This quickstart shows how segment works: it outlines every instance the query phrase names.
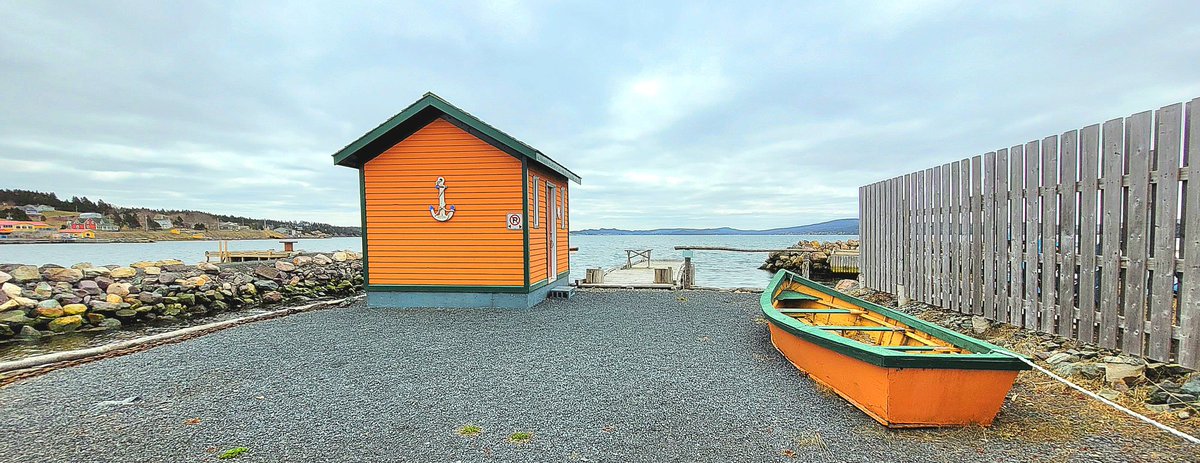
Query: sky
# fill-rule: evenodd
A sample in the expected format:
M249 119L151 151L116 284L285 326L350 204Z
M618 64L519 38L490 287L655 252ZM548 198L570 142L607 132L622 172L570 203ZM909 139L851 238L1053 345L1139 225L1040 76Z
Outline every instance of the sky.
M0 0L0 188L31 189L104 200L122 206L204 210L229 214L357 225L360 221L356 170L333 166L330 155L430 91L542 151L584 178L571 189L572 228L733 227L758 230L857 216L857 187L894 176L1200 96L1200 10L1194 2L752 2L753 8L734 2L288 2L40 2Z

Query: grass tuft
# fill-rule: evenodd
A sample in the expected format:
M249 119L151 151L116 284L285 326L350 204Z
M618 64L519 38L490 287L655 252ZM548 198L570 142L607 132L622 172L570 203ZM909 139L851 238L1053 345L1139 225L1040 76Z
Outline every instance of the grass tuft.
M508 439L511 443L518 444L524 444L529 442L532 438L533 434L529 432L515 432L510 435Z
M249 451L249 449L245 447L236 447L225 451L221 453L217 458L223 460L236 458Z
M458 428L454 431L459 435L465 437L476 437L482 433L482 428L476 425L464 425Z

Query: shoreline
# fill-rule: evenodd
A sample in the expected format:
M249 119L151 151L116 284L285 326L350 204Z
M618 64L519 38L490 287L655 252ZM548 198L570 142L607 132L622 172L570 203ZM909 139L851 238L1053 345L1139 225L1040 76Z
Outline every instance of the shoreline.
M338 238L361 238L361 236L328 236L326 237L291 237L281 238L259 237L213 238L196 239L188 237L177 239L150 239L146 238L112 239L53 240L47 239L42 240L34 239L12 239L0 240L0 245L35 244L149 244L159 242L201 242L224 241L242 241L265 240L282 241L289 240L318 240Z

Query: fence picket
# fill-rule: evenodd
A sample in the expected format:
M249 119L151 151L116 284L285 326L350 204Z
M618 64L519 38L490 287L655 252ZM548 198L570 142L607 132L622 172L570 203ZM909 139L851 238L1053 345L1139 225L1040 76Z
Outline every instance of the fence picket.
M1081 129L1079 188L1079 261L1078 304L1079 309L1078 330L1078 339L1087 342L1096 342L1096 315L1098 290L1096 269L1097 265L1099 216L1098 211L1100 148L1100 126L1096 124Z
M1124 300L1124 331L1122 335L1122 350L1142 356L1143 351L1147 293L1146 283L1148 248L1148 210L1147 205L1149 194L1150 147L1152 138L1152 112L1148 111L1127 117L1126 132L1126 151L1129 182L1126 221L1126 255L1128 262L1125 273Z
M1011 148L1011 179L1010 190L1012 194L1010 216L1011 232L1013 236L1010 248L1010 269L1011 291L1009 323L1018 326L1023 325L1025 299L1024 286L1024 267L1022 263L1023 259L1025 235L1024 216L1025 212L1024 153L1024 145L1016 145Z
M1154 199L1152 204L1153 230L1151 247L1153 262L1150 289L1150 302L1147 307L1150 321L1148 349L1146 355L1153 358L1169 358L1171 354L1172 335L1175 301L1174 295L1178 200L1179 187L1181 104L1161 108L1157 113L1157 128L1154 143Z
M1040 282L1038 291L1041 301L1039 308L1039 330L1043 332L1055 332L1056 300L1056 256L1058 247L1057 238L1057 198L1058 136L1051 136L1044 139L1041 146L1042 162L1041 174L1042 186L1039 200L1041 207L1041 238L1038 245L1041 258Z
M970 159L970 198L969 218L967 222L967 230L969 237L968 269L971 277L967 284L970 295L971 313L977 315L981 315L985 313L983 302L984 284L982 254L982 249L985 226L991 224L982 222L982 209L983 205L982 190L982 156L977 155Z
M1009 255L1008 245L1009 239L1009 220L1008 197L1009 193L1008 174L1008 166L1009 160L1008 149L1001 149L996 151L995 182L995 217L996 223L994 239L996 250L994 258L996 286L996 320L1009 323L1009 288L1010 284L1008 263Z
M1183 211L1184 234L1181 242L1184 262L1182 273L1178 312L1180 337L1178 363L1200 370L1200 180L1200 118L1200 97L1187 103L1184 127L1184 148L1187 178Z
M1057 334L1069 337L1074 334L1073 324L1076 319L1075 304L1076 287L1075 280L1078 273L1076 266L1077 203L1078 131L1071 130L1062 135L1059 156L1060 164L1058 188L1060 201L1059 253L1062 259L1058 277L1057 314Z
M1100 280L1101 295L1100 308L1100 345L1107 348L1117 348L1120 329L1118 291L1120 283L1121 231L1120 221L1123 207L1122 203L1123 195L1122 179L1123 169L1123 119L1114 119L1104 123L1102 136L1103 156L1101 244L1102 252L1102 268Z
M995 294L996 288L995 277L996 255L995 214L996 152L987 152L983 158L983 177L981 211L981 226L979 230L981 257L972 260L982 265L982 279L983 286L981 315L991 319L996 319L996 309Z
M1026 215L1025 219L1026 233L1025 253L1023 262L1025 274L1025 302L1023 308L1025 315L1022 326L1034 330L1038 329L1039 301L1039 280L1038 276L1039 258L1039 249L1041 245L1039 224L1041 207L1039 199L1040 177L1040 142L1036 140L1026 143L1025 148L1025 171L1026 179L1025 183Z

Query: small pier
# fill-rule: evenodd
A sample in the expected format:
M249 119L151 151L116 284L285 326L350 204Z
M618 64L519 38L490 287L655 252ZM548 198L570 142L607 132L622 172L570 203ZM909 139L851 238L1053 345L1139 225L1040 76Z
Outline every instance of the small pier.
M290 257L294 254L292 245L294 242L282 241L285 247L284 251L266 250L256 250L234 251L228 250L228 241L222 241L218 243L219 251L205 251L206 262L211 262L215 257L217 262L224 263L269 260L281 259Z
M649 289L669 289L686 288L694 283L694 269L689 258L682 260L656 260L651 258L649 250L627 250L627 260L624 265L606 270L599 268L587 269L586 278L577 285L581 287L602 288Z

